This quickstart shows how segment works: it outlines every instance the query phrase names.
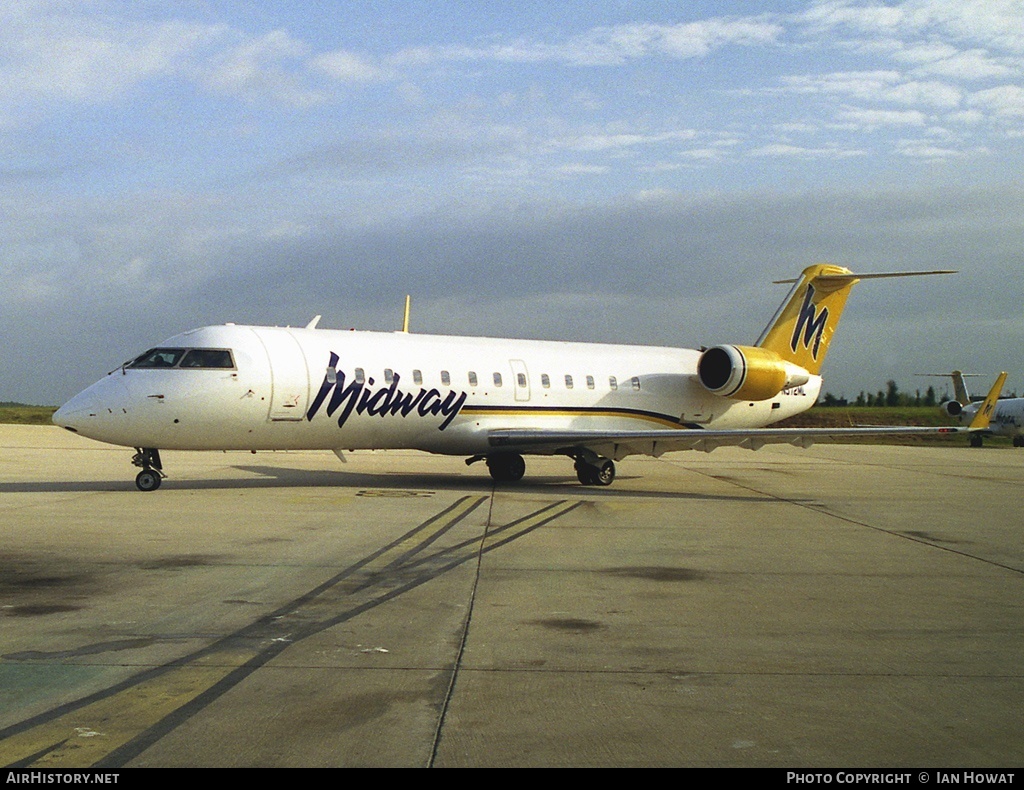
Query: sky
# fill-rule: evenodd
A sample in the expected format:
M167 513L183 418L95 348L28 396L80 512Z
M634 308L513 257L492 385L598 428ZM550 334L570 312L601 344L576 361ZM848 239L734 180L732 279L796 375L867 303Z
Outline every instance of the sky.
M1008 390L1024 387L1024 0L776 0L772 3L592 0L274 2L220 1L0 0L0 400L58 405L120 363L186 329L225 322L300 326L322 313L321 328L399 329L405 293L413 295L412 331L694 347L755 340L787 291L771 283L824 260L861 272L949 268L957 275L864 282L855 287L824 370L825 390L852 398L895 379L904 391L934 383L912 375L960 368L989 376L1009 370Z

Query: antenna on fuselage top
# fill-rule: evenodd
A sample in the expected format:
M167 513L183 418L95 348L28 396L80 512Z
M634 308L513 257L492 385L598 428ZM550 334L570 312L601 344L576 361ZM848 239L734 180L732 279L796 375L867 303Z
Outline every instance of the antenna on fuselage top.
M401 331L404 333L409 333L409 324L411 301L411 296L406 294L404 313L403 326Z

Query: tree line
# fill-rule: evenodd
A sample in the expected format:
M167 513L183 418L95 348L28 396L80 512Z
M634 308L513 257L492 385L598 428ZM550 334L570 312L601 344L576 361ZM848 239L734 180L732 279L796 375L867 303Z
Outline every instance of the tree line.
M855 400L851 401L844 397L838 397L827 391L816 405L824 407L844 407L848 406L861 407L934 407L952 398L946 391L940 397L933 386L928 386L923 395L919 388L913 394L901 391L894 379L886 382L886 388L875 393L860 391ZM1004 393L1004 397L1017 397L1015 392L1008 395Z

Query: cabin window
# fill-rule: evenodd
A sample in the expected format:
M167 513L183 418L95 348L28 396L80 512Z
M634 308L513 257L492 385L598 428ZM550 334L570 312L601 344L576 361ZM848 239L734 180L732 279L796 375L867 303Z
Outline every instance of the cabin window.
M440 375L442 386L450 386L450 373L446 370L442 370Z
M363 368L357 367L354 372L355 378L356 383L363 384L365 381L365 373Z
M392 369L385 369L384 372L385 382L390 385L394 379L394 373Z
M640 391L641 387L639 377L631 377L631 383L633 391Z
M595 388L595 380L593 376L589 375L586 378L587 388L591 390Z
M493 382L496 387L502 387L502 377L500 372L493 372Z
M609 376L609 389L614 391L618 389L617 378L614 376Z
M573 377L567 373L565 376L565 383L566 389L572 389L574 385L573 384Z
M469 386L476 387L478 383L477 374L473 371L469 371L468 376Z
M525 388L527 385L527 376L523 373L517 373L517 383L520 388Z
M541 384L543 388L550 388L550 378L548 374L541 374Z
M413 371L413 381L416 386L421 386L423 382L423 378L421 370L415 369Z

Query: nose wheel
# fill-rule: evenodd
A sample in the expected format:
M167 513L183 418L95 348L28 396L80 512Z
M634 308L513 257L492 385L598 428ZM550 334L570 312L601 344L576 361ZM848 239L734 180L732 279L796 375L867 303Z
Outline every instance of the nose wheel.
M153 491L159 488L165 475L162 471L162 465L158 449L152 448L136 448L137 452L132 460L132 465L143 468L136 477L135 483L138 489L144 492Z

